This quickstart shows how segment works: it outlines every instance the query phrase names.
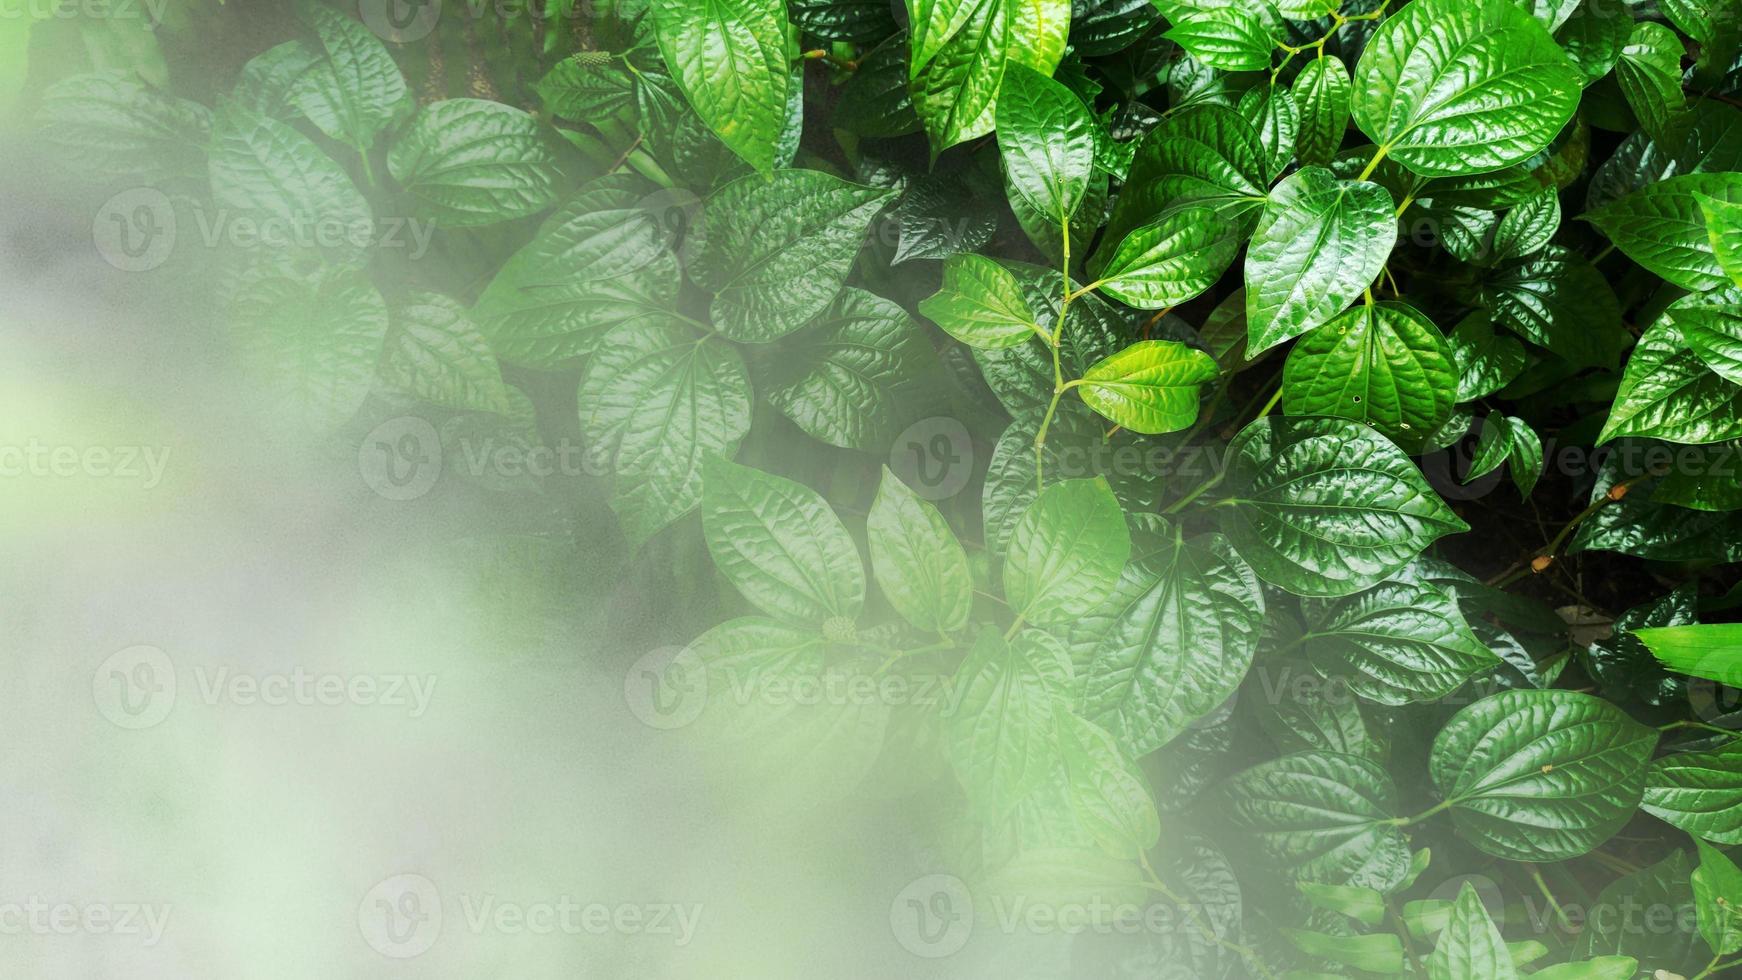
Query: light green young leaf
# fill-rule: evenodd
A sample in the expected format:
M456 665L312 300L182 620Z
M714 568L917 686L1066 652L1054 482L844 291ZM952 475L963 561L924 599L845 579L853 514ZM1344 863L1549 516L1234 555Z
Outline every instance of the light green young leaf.
M1416 0L1386 20L1367 45L1356 70L1352 113L1357 124L1380 148L1380 152L1423 176L1446 177L1498 170L1526 160L1547 146L1574 115L1582 87L1582 77L1542 24L1511 0Z
M1322 53L1307 65L1296 78L1292 92L1299 109L1300 118L1296 152L1302 164L1308 166L1329 166L1341 145L1349 123L1352 85L1346 66L1338 57Z
M792 332L825 310L839 294L874 217L893 196L893 192L848 183L820 170L776 170L770 178L751 174L715 191L705 202L692 234L693 246L687 270L693 282L715 294L710 307L716 329L730 339L746 343L767 343Z
M1630 38L1615 69L1615 76L1624 95L1644 131L1654 139L1662 139L1676 116L1685 108L1686 98L1682 90L1682 42L1669 27L1650 21L1640 21L1633 26Z
M1373 282L1393 249L1397 231L1390 194L1377 184L1361 181L1341 181L1325 168L1308 167L1283 180L1272 192L1252 238L1245 269L1250 357L1314 328L1340 313Z
M1720 268L1742 288L1742 204L1716 198L1696 192L1695 197L1705 221L1714 255Z
M919 311L956 339L973 347L991 349L1015 347L1039 335L1041 330L1015 276L997 262L977 254L965 253L948 257L943 265L943 281L939 292L918 303Z
M1428 961L1429 980L1517 980L1518 974L1501 933L1484 906L1474 886L1466 880L1461 888L1448 920Z
M1742 950L1742 871L1726 854L1697 838L1695 842L1700 861L1689 878L1694 895L1699 931L1716 956L1724 957Z
M1146 516L1140 526L1159 532L1160 546L1134 558L1122 573L1107 611L1111 616L1082 671L1082 714L1104 727L1136 758L1165 746L1189 726L1221 705L1238 687L1253 659L1265 610L1261 585L1249 566L1235 554L1219 534L1186 541L1179 525L1168 527L1160 519Z
M353 418L374 388L389 321L386 305L371 281L355 270L330 270L313 282L269 275L246 284L229 303L228 320L246 374L258 386L253 390L272 423L284 421L315 431L332 430Z
M456 301L438 294L417 294L392 310L387 344L381 367L381 379L386 385L429 402L457 410L507 413L510 407L509 394L489 345L467 313Z
M1255 765L1232 777L1215 792L1213 800L1233 831L1253 841L1262 855L1297 880L1354 885L1389 891L1409 872L1410 850L1402 832L1394 825L1397 803L1395 786L1385 768L1369 759L1311 750L1289 755Z
M1550 965L1530 974L1531 980L1631 980L1635 975L1640 962L1631 956L1605 956L1593 959Z
M1386 913L1385 896L1374 889L1361 887L1330 885L1301 881L1296 884L1303 897L1314 906L1344 915L1370 927L1380 925L1384 920Z
M1094 609L1111 593L1130 554L1130 539L1123 513L1105 478L1067 480L1044 489L1028 508L1012 532L1004 570L1004 587L1011 611L1036 626L1065 623Z
M854 540L821 495L799 483L715 456L705 460L702 511L704 537L716 568L744 597L768 614L794 624L822 628L827 633L858 617L865 597L864 568Z
M787 60L787 5L779 0L720 0L703 4L681 0L649 0L654 30L663 59L694 110L727 147L761 173L769 173L776 166L777 146L788 116L788 88L791 83Z
M867 537L873 573L888 602L913 626L925 632L954 632L965 627L972 603L972 580L965 551L935 506L916 495L885 466L879 488L867 517Z
M1078 393L1091 408L1129 430L1145 434L1161 434L1187 428L1197 421L1201 386L1219 376L1216 362L1205 353L1175 341L1140 341L1098 362L1087 370L1077 384Z
M605 176L586 185L543 224L537 236L504 264L477 302L476 317L498 355L507 361L539 369L558 369L591 352L605 333L619 324L635 322L675 325L682 322L676 311L681 274L676 257L670 251L671 230L665 227L669 216L643 205L652 187L630 175Z
M389 170L418 214L449 227L485 225L525 217L546 209L557 198L562 178L552 137L530 114L503 103L477 99L449 99L424 106L395 141L388 155Z
M1121 857L1150 850L1159 841L1160 823L1154 800L1140 772L1105 729L1072 713L1061 703L1055 706L1060 748L1072 810L1085 829L1107 853Z
M1650 628L1635 630L1634 634L1666 668L1677 673L1718 681L1729 686L1742 687L1742 624L1705 624Z
M1350 967L1364 973L1387 974L1401 974L1404 968L1405 952L1400 937L1391 932L1348 935L1339 935L1288 928L1282 928L1281 932L1301 951L1315 960L1326 960Z
M1682 752L1666 756L1653 763L1647 780L1642 808L1670 824L1694 836L1725 845L1742 844L1742 743L1732 743L1708 751Z
M1500 659L1475 637L1453 597L1432 585L1399 581L1386 583L1368 591L1331 602L1302 603L1310 622L1302 640L1309 661L1321 675L1345 681L1354 694L1371 701L1392 706L1440 699L1479 672L1499 665Z
M960 701L943 719L949 755L958 777L970 796L996 817L1006 814L1044 782L1061 762L1055 708L1067 697L1071 680L1071 664L1058 640L1038 630L1023 630L1009 645L990 627L983 630L955 676Z
M1187 13L1179 17L1165 35L1205 65L1225 71L1256 71L1270 68L1275 41L1265 23L1259 16L1239 6L1229 5Z
M1604 232L1623 253L1650 271L1692 292L1704 292L1732 283L1717 260L1698 196L1733 204L1742 204L1742 173L1684 173L1652 183L1584 216Z
M579 386L580 424L592 464L616 474L612 505L630 541L637 545L695 508L702 499L704 461L712 454L730 454L751 428L751 390L746 368L737 350L721 340L699 338L693 328L649 318L619 325L604 336L597 355L588 361Z
M1453 822L1462 836L1484 852L1511 860L1540 862L1562 860L1585 854L1609 839L1629 820L1642 799L1645 775L1659 735L1602 698L1563 690L1512 690L1485 697L1455 714L1435 739L1429 765L1433 782L1452 808Z
M1048 217L1058 227L1063 229L1085 196L1093 169L1095 144L1094 121L1083 101L1063 85L1019 62L1006 66L996 109L997 138L1009 188L1035 211Z
M1449 347L1436 325L1404 302L1384 302L1351 309L1305 335L1289 354L1283 377L1284 406L1289 415L1335 415L1369 424L1406 449L1418 449L1426 436L1447 421L1454 406L1457 375Z
M920 417L931 398L925 388L937 361L916 322L898 304L850 286L816 319L786 341L781 356L768 364L757 385L767 402L815 438L837 447L884 452L904 428Z
M1432 490L1413 461L1385 437L1358 422L1337 418L1283 419L1266 416L1245 427L1229 445L1225 484L1231 504L1220 508L1222 527L1238 551L1265 580L1300 596L1343 596L1371 587L1418 556L1433 540L1469 529Z

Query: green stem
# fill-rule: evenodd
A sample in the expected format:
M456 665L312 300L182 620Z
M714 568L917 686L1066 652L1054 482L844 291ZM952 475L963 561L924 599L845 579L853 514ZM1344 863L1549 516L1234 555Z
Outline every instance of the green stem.
M1386 825L1401 827L1407 827L1424 821L1439 813L1451 808L1458 802L1454 799L1448 799L1427 810L1412 817L1401 817L1379 822Z
M1369 177L1379 164L1388 154L1390 147L1389 145L1382 145L1378 149L1374 156L1358 176L1357 179L1363 181Z
M1721 961L1721 954L1714 956L1702 972L1694 976L1691 980L1703 980L1707 977L1715 975L1721 971L1742 965L1742 958L1726 961Z
M1202 483L1162 512L1166 514L1176 514L1205 493L1219 485L1226 475L1226 470L1224 469Z
M1546 900L1560 922L1564 930L1570 932L1574 931L1574 926L1558 901L1549 888L1538 866L1530 865L1530 874L1537 887Z
M1658 726L1658 730L1666 732L1680 728L1684 728L1711 732L1733 738L1742 735L1741 732L1702 722L1689 720L1683 720L1669 723L1664 725Z
M1277 390L1266 403L1255 418L1262 418L1267 417L1280 401L1283 394L1283 388L1279 386Z

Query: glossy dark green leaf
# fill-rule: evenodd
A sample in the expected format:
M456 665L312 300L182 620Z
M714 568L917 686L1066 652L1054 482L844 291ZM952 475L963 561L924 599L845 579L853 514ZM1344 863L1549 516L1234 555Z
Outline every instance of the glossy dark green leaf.
M1442 536L1469 529L1432 490L1412 461L1384 436L1353 420L1333 418L1281 419L1268 416L1249 425L1230 443L1225 484L1231 505L1220 509L1222 527L1239 552L1265 580L1301 596L1347 596L1375 585Z
M890 604L914 627L929 632L960 630L966 625L972 602L972 580L965 551L933 504L919 497L885 466L879 488L867 518L867 537L872 568L877 582Z
M1325 168L1309 167L1295 173L1274 188L1254 233L1245 264L1249 354L1259 353L1316 327L1340 313L1372 283L1392 251L1397 231L1390 194L1377 183L1341 181Z
M1731 845L1742 844L1742 746L1732 743L1709 751L1683 752L1666 756L1653 763L1647 779L1642 809L1692 835L1717 843Z
M1366 423L1407 449L1419 448L1425 436L1444 423L1453 409L1457 378L1449 346L1436 325L1405 303L1384 302L1351 309L1305 335L1289 354L1283 377L1284 406L1289 415L1334 415Z
M1070 479L1044 489L1013 528L1004 569L1005 594L1012 611L1030 623L1044 626L1064 622L1095 609L1111 593L1130 554L1130 538L1123 512L1105 479Z
M562 177L551 137L532 115L502 103L476 99L451 99L424 106L395 141L388 156L389 171L402 187L409 203L419 214L449 227L484 225L524 217L542 211L553 203L559 192Z
M692 510L702 500L704 461L713 453L732 453L750 428L751 388L742 358L732 346L718 339L704 340L690 327L650 319L617 326L601 340L599 355L589 361L581 379L579 398L581 428L592 461L617 475L612 505L632 542L639 543Z
M1629 337L1622 326L1619 303L1607 280L1585 258L1559 246L1548 246L1533 256L1506 264L1484 282L1481 296L1494 322L1580 366L1614 366Z
M1266 155L1266 172L1268 179L1275 180L1295 157L1297 137L1300 127L1300 113L1293 96L1287 88L1275 84L1253 87L1243 95L1239 104L1239 112L1248 119L1259 136Z
M995 107L1006 64L1013 61L1050 76L1065 51L1071 13L1070 0L1041 0L1035 3L1018 3L1013 0L906 0L910 30L910 78L914 104L930 138L935 153L993 130Z
M1672 30L1660 23L1643 21L1635 24L1615 71L1615 76L1643 131L1656 138L1666 132L1672 120L1685 106L1686 99L1682 91L1682 43Z
M1593 907L1617 910L1610 914L1592 918L1575 943L1575 955L1588 957L1606 954L1633 957L1641 964L1685 976L1695 976L1710 960L1711 954L1694 926L1695 910L1689 879L1691 869L1687 851L1676 849L1656 864L1615 880L1600 891Z
M1513 442L1510 419L1501 413L1493 411L1485 418L1469 469L1464 478L1465 483L1470 483L1496 470L1506 463L1512 452Z
M1179 45L1202 63L1224 71L1256 71L1269 68L1275 43L1264 21L1255 13L1234 4L1185 14L1176 19L1165 36Z
M731 340L764 344L792 332L820 313L837 297L862 245L868 225L893 195L888 191L856 185L816 170L779 170L770 177L749 175L721 188L708 198L691 233L694 239L687 270L692 280L714 294L710 308L716 329Z
M1719 266L1738 286L1742 288L1742 205L1696 193L1695 197L1707 226L1709 239Z
M790 338L757 383L767 402L812 436L832 445L882 453L930 401L924 386L935 359L916 322L897 304L859 289L848 288L816 319Z
M1418 173L1429 176L1452 176L1496 170L1524 160L1546 147L1574 115L1583 79L1545 28L1511 0L1418 0L1387 19L1366 47L1356 71L1352 108L1356 123L1386 154Z
M1344 680L1352 692L1371 701L1393 706L1442 698L1480 671L1496 666L1500 660L1474 636L1452 596L1430 585L1394 581L1337 601L1304 603L1309 625L1301 641L1311 665L1324 676Z
M1245 208L1217 209L1190 205L1170 209L1153 222L1133 229L1102 263L1097 255L1096 285L1104 293L1139 309L1165 309L1196 298L1219 281L1236 257L1243 242L1242 233L1248 224L1242 217Z
M1117 201L1102 240L1117 245L1134 229L1149 224L1169 210L1189 204L1254 207L1263 202L1266 192L1266 157L1260 138L1247 120L1231 109L1213 105L1194 105L1178 111L1151 130L1138 144L1126 182Z
M1647 767L1659 735L1600 698L1561 690L1513 690L1489 696L1456 713L1436 737L1429 767L1435 785L1452 807L1454 823L1463 837L1482 850L1513 861L1561 861L1589 852L1613 836L1630 818L1642 798Z
M788 15L795 29L823 40L873 42L886 38L897 29L890 4L876 0L791 0L788 5Z
M1142 756L1168 743L1190 724L1214 710L1236 690L1252 660L1264 614L1264 599L1257 577L1218 534L1187 541L1180 527L1157 526L1163 543L1137 557L1124 569L1114 593L1110 618L1082 672L1082 713L1108 730L1133 756Z
M729 0L704 4L673 0L649 0L658 46L665 62L695 112L730 149L757 170L768 173L776 166L776 147L788 115L787 4L781 0Z
M1555 30L1554 37L1581 73L1587 86L1605 77L1613 69L1629 39L1633 21L1604 0L1582 0L1573 9L1565 21Z
M842 87L833 119L835 125L861 137L893 137L921 131L922 125L914 110L908 87L908 43L905 36L899 35L887 40L862 58L859 67Z
M793 481L711 455L705 460L702 511L704 536L716 568L744 597L768 614L796 625L821 627L830 620L856 620L865 597L865 569L852 537L820 494Z
M1721 442L1742 437L1742 387L1715 371L1699 348L1692 344L1680 325L1684 316L1701 334L1703 342L1728 348L1722 328L1730 323L1728 312L1707 313L1696 307L1671 310L1643 334L1629 359L1616 399L1598 441L1603 442L1623 436L1649 436L1671 442L1701 444Z
M916 259L942 259L983 248L997 232L996 204L991 195L979 193L965 181L953 175L922 175L910 183L902 197L886 216L897 224L897 244L891 262L897 264Z
M1465 318L1447 339L1451 359L1459 375L1455 398L1460 402L1478 399L1500 390L1510 383L1525 369L1526 355L1522 344L1515 338L1495 332L1488 314L1479 311Z
M1696 194L1730 203L1742 203L1742 173L1685 173L1652 183L1586 216L1627 256L1654 273L1690 291L1701 292L1731 283L1714 255L1709 233Z
M1324 752L1302 752L1261 763L1232 777L1215 793L1216 812L1234 832L1254 842L1263 856L1292 877L1308 881L1365 886L1388 892L1407 873L1410 862L1408 843L1393 822L1396 815L1396 791L1389 774L1379 764L1363 758Z
M1346 65L1334 55L1322 54L1304 67L1295 81L1292 91L1300 116L1296 152L1303 165L1328 166L1340 148L1349 123L1352 85Z
M1508 211L1498 224L1492 244L1492 260L1498 262L1531 255L1547 245L1561 224L1561 211L1558 193L1553 190L1545 189L1537 195Z
M1050 218L1055 226L1062 229L1084 199L1093 168L1095 143L1094 122L1082 100L1061 84L1021 64L1016 62L1006 67L996 109L997 138L1010 191L1023 199L1031 209Z

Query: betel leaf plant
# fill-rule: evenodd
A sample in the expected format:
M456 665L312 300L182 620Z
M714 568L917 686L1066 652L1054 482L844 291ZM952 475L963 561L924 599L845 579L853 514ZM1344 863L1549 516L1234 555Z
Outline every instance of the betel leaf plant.
M583 477L481 488L550 499L549 535L621 567L633 609L712 697L693 728L743 795L814 810L891 797L910 804L915 873L960 877L984 913L1009 897L1094 908L1069 960L1089 976L1540 978L1717 977L1742 967L1742 752L1733 687L1741 687L1742 433L1742 8L1729 0L906 0L621 0L596 6L548 3L406 31L308 0L263 31L238 32L224 14L161 32L162 51L48 59L33 81L42 142L94 181L160 190L181 211L356 233L223 245L214 291L237 352L278 414L351 439L392 415L428 418L450 457L483 430L582 448ZM1173 927L1118 931L1103 919L1128 906L1171 909ZM427 256L388 247L386 221L427 224ZM872 694L802 702L754 694L805 685ZM200 29L234 41L202 55Z

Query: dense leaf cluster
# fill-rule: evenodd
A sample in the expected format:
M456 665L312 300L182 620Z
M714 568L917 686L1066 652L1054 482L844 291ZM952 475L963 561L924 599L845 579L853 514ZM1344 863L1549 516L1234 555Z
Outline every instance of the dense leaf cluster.
M672 623L696 626L675 665L718 693L785 683L943 679L947 702L766 703L711 697L698 728L750 790L817 807L870 791L924 800L941 866L980 896L1099 896L1194 910L1185 926L1113 948L1093 930L1077 939L1096 976L1713 977L1742 962L1742 759L1726 685L1742 685L1734 563L1742 540L1742 10L1731 0L913 0L622 0L596 9L537 3L500 23L442 23L416 37L311 1L212 85L137 52L57 69L39 93L40 137L89 178L162 187L181 210L355 232L217 250L218 302L264 399L312 425L355 433L396 412L432 419L444 454L484 431L526 441L577 438L633 567L666 566ZM430 223L435 251L421 264L382 246L384 220Z

